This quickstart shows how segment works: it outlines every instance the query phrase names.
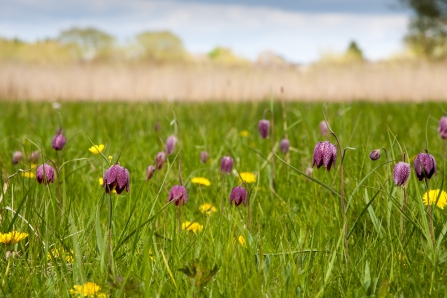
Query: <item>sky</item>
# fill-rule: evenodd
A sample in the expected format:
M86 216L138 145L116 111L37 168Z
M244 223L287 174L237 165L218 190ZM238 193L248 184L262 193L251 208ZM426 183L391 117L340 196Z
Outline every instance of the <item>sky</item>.
M122 42L131 41L136 34L146 30L170 30L182 39L187 50L196 54L207 53L217 46L229 47L238 55L254 60L260 52L267 50L273 51L291 62L307 64L317 60L324 53L343 53L351 40L355 40L368 60L379 60L403 51L402 39L406 31L410 12L400 7L397 0L266 0L227 0L223 1L211 0L156 1L148 0L37 0L15 0L2 3L0 11L0 37L17 38L28 41L56 37L60 31L74 26L81 27L93 26L118 38Z

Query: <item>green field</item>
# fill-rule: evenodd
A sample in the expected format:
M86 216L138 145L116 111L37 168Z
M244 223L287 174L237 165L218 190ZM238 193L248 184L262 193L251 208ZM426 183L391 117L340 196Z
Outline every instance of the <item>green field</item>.
M0 151L2 199L0 199L1 233L16 231L25 232L29 236L14 245L0 244L0 297L63 297L73 295L74 286L94 282L101 288L98 293L115 297L316 297L422 297L447 295L447 251L444 237L447 230L447 211L432 204L434 239L430 237L430 223L427 208L421 201L428 185L417 180L413 167L413 157L427 148L437 161L438 173L429 180L429 189L445 189L445 143L436 131L444 107L438 104L383 104L361 103L331 104L324 107L326 118L343 146L357 149L346 151L343 167L349 251L349 262L346 263L342 213L340 203L340 155L335 169L314 168L312 176L317 183L300 174L311 165L315 143L326 140L320 133L318 125L324 118L321 104L289 103L274 103L274 140L276 145L286 133L292 146L288 154L282 154L277 146L274 169L274 192L271 187L270 139L261 139L257 124L271 103L203 103L199 104L165 103L62 103L61 109L54 109L51 103L1 102ZM108 167L108 156L130 171L130 192L107 195L98 181ZM27 158L32 151L41 151L41 162L62 166L54 182L47 186L19 171L32 168ZM188 201L181 209L181 222L198 222L204 229L193 232L178 228L178 207L167 203L171 187L180 184L180 176L187 190ZM232 188L241 184L238 173L253 172L257 182L241 185L250 190L251 221L248 225L248 207L230 205L229 198ZM154 161L157 152L163 151L166 137L175 133L180 141L162 169L146 182L145 171ZM393 167L401 158L404 151L412 169L407 185L407 211L403 211L403 188L393 186ZM68 143L58 154L50 145L58 127L63 128ZM234 159L233 174L220 175L220 160L226 154ZM369 152L385 147L391 162L387 163L385 154L377 161L370 161ZM210 215L201 213L199 207L207 202L218 209ZM12 155L15 150L23 151L24 159L17 165L11 164ZM212 185L206 186L190 183L193 177L206 177ZM88 149L94 144L106 144L103 154L93 154ZM202 150L208 151L211 159L202 165L199 156ZM108 232L111 215L111 249L108 253ZM245 246L238 240L244 236Z

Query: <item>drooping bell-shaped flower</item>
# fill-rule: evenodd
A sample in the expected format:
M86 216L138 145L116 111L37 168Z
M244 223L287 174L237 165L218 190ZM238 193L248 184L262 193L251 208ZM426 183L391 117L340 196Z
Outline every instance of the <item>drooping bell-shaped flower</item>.
M380 153L380 149L376 149L372 151L371 151L370 155L370 159L374 161L379 159L381 155Z
M319 124L319 127L321 135L325 136L326 135L327 135L329 131L328 126L326 122L327 121L322 120Z
M149 181L152 177L156 170L156 168L152 165L151 165L147 167L146 172L146 181Z
M316 164L318 169L319 168L323 165L329 172L330 170L332 165L333 165L335 169L337 154L337 147L328 141L325 142L318 142L315 147L314 150L312 162L312 166L313 168Z
M404 186L407 181L409 177L410 173L410 164L403 162L399 162L394 166L393 175L394 182L396 186Z
M228 156L224 156L221 161L220 171L224 173L230 174L232 170L233 164L234 163L232 158Z
M262 138L267 138L269 135L270 126L270 122L268 120L264 119L263 119L259 121L258 125L258 129L260 134Z
M175 147L176 145L177 139L174 135L170 135L167 139L166 141L165 148L166 154L171 155L175 151Z
M432 175L436 173L436 164L435 160L433 156L427 153L419 153L414 160L414 167L416 174L417 178L421 181L425 178L429 179L433 176Z
M38 151L33 151L28 158L28 162L29 161L32 163L37 163L40 159L40 152Z
M116 164L107 169L104 175L103 182L103 187L106 193L108 193L115 189L117 194L121 194L124 189L129 193L130 180L130 176L129 172L126 168L122 167L118 164Z
M442 139L447 139L447 116L442 116L444 117L441 117L438 128L438 131Z
M63 146L64 148L66 142L66 138L64 137L62 133L62 129L59 128L56 133L56 134L53 139L52 144L52 148L58 151L63 149Z
M155 163L156 161L156 167L158 170L162 169L163 166L166 160L166 154L163 152L158 152L156 156Z
M49 165L45 163L43 164L38 166L36 170L36 179L39 184L44 183L47 185L54 182L54 169Z
M246 205L246 201L247 193L246 189L240 186L237 186L232 189L230 196L230 204L234 203L237 207L238 206L242 203L245 205Z
M207 151L202 151L200 154L200 159L201 163L205 164L208 161L209 155Z
M176 206L183 205L185 205L188 199L186 190L187 189L183 186L176 185L171 188L168 200L168 202L174 201Z
M283 154L285 154L289 151L290 143L288 139L286 138L285 138L280 141L280 149Z
M16 151L13 153L12 162L15 165L19 163L22 159L23 157L22 152L18 151Z

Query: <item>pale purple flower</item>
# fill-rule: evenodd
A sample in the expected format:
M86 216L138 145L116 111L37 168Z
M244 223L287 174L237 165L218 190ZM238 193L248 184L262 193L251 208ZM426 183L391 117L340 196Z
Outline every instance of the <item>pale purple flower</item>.
M410 164L403 162L398 162L394 167L393 174L394 182L396 186L404 186L407 181L409 177L410 173Z
M152 165L151 165L147 167L146 174L146 181L150 180L155 172L156 170L156 168Z
M175 147L176 145L177 139L174 135L170 135L167 139L166 141L165 148L166 154L171 155L175 151Z
M380 149L377 149L373 150L370 154L370 159L374 161L379 159L381 155L380 153Z
M13 153L12 162L15 165L19 163L22 159L23 157L22 152L18 151L16 151Z
M232 170L233 164L234 163L232 158L228 156L224 156L221 161L221 164L220 171L225 173L230 174Z
M171 188L168 200L168 202L174 201L176 206L183 205L185 205L187 201L187 195L186 188L183 186L176 185Z
M414 167L416 174L417 178L421 181L425 178L429 179L433 176L432 175L436 173L436 164L435 160L433 156L427 153L419 153L415 159L414 162Z
M55 136L54 137L52 143L52 148L58 151L63 149L63 146L64 148L66 142L66 138L64 137L62 133L62 129L58 129Z
M264 119L263 119L259 121L258 125L258 129L260 134L262 138L267 138L269 135L270 126L270 122L268 120Z
M54 169L49 165L44 163L44 164L41 165L37 167L36 172L36 179L39 184L44 183L47 185L54 182Z
M156 167L158 170L162 169L163 166L166 160L166 154L164 152L160 152L158 153L157 153L155 161L156 163Z
M39 151L33 151L28 158L28 162L29 161L33 163L37 163L40 159L40 155Z
M438 128L438 131L442 139L447 139L447 116L442 116L444 117L441 117Z
M103 182L103 187L106 193L108 193L115 189L117 194L121 194L124 189L129 193L130 180L130 176L129 172L126 168L122 167L118 164L116 164L107 169L104 175Z
M202 151L200 154L200 159L201 163L205 164L207 161L209 157L209 155L207 151Z
M286 138L285 138L281 140L280 145L280 149L283 154L285 154L289 151L290 143L288 139Z
M333 165L335 169L337 154L337 147L328 141L325 142L318 142L315 147L314 150L312 162L312 166L313 168L316 164L318 169L319 168L323 165L329 172L330 170L332 165Z
M246 189L240 186L237 186L232 189L230 196L230 204L232 204L234 202L236 206L239 206L242 202L245 206L246 205L246 201L247 193Z
M327 135L329 131L328 126L326 122L326 120L325 122L324 120L319 123L319 127L321 135L325 136L326 135Z

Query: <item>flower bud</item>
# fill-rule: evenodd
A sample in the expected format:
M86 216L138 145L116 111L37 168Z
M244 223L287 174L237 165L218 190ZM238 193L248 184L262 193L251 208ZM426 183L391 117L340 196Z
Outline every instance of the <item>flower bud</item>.
M163 166L166 160L166 154L164 152L160 152L158 153L157 153L155 161L156 163L156 167L158 170L162 169Z
M442 116L444 117L441 117L438 128L438 131L442 139L447 139L447 116Z
M247 193L246 189L240 186L237 186L232 189L230 196L230 204L232 204L234 202L236 206L239 206L242 202L245 206L246 205L246 201Z
M312 162L312 166L313 168L316 164L318 169L319 168L323 165L329 171L330 171L332 164L335 167L336 164L337 152L336 146L331 143L328 141L324 142L318 142L315 147L314 150Z
M19 163L22 159L23 157L22 152L18 151L16 151L13 153L12 162L15 165Z
M286 138L285 138L281 140L280 145L280 149L283 154L285 154L289 151L290 143L288 139Z
M394 167L393 174L394 182L396 186L404 186L408 179L410 174L410 164L403 162L398 162Z
M414 162L414 167L416 174L417 178L421 181L425 178L429 179L433 176L432 175L436 173L436 164L435 160L433 156L427 153L419 153L415 159Z
M321 135L325 136L327 135L329 131L328 126L326 122L326 120L325 122L324 120L319 123L319 127Z
M146 174L146 181L149 181L152 177L156 170L156 168L152 165L151 165L147 167Z
M28 162L29 161L32 163L37 163L40 159L40 155L39 151L33 151L28 158Z
M172 135L168 137L166 141L165 148L166 154L171 155L175 151L176 141L177 143L177 138L173 135Z
M228 156L224 156L221 161L221 164L220 171L224 173L230 174L232 170L233 164L234 163L232 158Z
M65 145L66 141L65 137L62 134L62 130L60 129L58 129L55 136L54 137L52 143L52 148L58 151L63 149L64 145Z
M380 149L377 149L373 150L370 154L370 159L374 161L379 159L380 157Z
M258 125L258 129L260 134L262 138L267 138L269 136L270 122L267 120L263 119L259 121Z
M37 167L36 172L36 179L39 184L44 183L47 185L54 182L54 169L49 165L44 163L44 164L41 165Z
M209 155L207 151L202 151L200 154L200 159L201 163L205 164L207 161L209 157Z
M187 195L186 188L183 186L176 185L171 188L168 200L168 202L174 201L176 206L183 205L185 205L187 201Z
M129 193L130 180L130 176L129 172L126 168L122 167L118 164L116 164L107 169L104 175L103 182L103 187L106 193L108 193L115 189L117 194L121 194L124 189Z

